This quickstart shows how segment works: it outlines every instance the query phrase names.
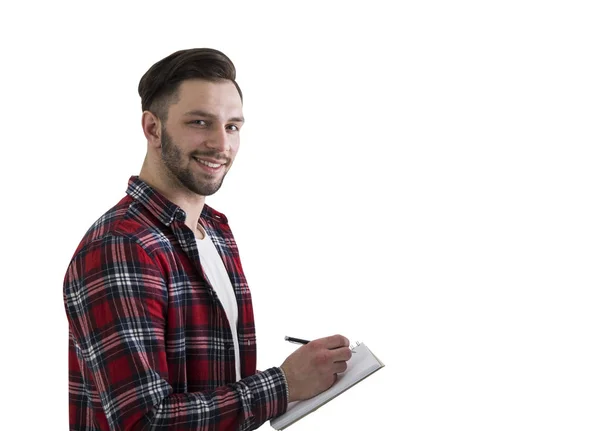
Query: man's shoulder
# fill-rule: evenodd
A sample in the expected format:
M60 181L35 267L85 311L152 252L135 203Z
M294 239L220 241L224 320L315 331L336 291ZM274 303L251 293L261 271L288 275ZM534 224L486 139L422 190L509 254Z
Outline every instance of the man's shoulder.
M118 238L130 243L136 243L144 249L151 255L157 248L162 249L166 246L170 248L170 242L166 235L165 226L149 211L138 201L127 195L95 221L87 231L76 250L75 255L88 248L99 247Z
M217 223L228 224L228 218L222 213L216 210L207 204L204 205L202 212L201 217L212 221Z

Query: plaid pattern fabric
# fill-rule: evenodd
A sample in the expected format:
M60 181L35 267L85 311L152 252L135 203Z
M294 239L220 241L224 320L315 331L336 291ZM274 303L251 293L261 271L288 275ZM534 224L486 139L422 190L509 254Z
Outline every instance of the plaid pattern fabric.
M238 304L238 335L240 350L242 379L236 383L233 340L225 312L202 270L193 232L184 224L185 212L133 175L130 179L126 196L92 225L79 245L68 267L64 282L64 298L69 327L69 415L71 430L251 430L286 411L287 405L285 377L278 366L256 373L256 341L251 296L242 268L236 244L225 216L205 205L199 220L214 242L228 271Z

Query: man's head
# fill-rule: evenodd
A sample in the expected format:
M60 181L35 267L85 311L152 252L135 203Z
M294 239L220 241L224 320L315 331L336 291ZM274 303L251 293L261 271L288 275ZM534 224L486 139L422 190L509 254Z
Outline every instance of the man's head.
M236 74L234 65L224 54L214 49L202 48L175 52L152 66L141 79L138 90L142 103L143 116L142 121L144 132L148 140L148 157L154 176L158 175L172 186L183 188L203 196L211 195L219 189L225 175L230 168L239 147L239 131L243 123L241 90L235 81Z

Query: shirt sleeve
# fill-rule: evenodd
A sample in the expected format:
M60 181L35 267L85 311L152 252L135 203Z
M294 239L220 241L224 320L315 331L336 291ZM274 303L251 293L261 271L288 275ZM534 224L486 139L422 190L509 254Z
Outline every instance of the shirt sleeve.
M68 268L64 285L65 308L73 340L84 379L85 391L90 394L91 402L102 408L107 421L97 421L105 430L249 430L257 428L266 421L283 413L287 407L286 380L280 368L274 367L211 391L175 394L169 383L165 339L165 333L168 293L162 270L142 246L133 239L119 236L108 236L84 247L73 259Z

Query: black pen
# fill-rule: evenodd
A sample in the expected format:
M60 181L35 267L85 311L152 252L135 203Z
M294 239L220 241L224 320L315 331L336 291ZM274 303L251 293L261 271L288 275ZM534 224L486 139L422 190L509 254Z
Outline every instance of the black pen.
M294 343L302 344L304 345L309 343L311 341L302 339L286 336L285 335L285 340ZM356 353L354 349L357 346L350 346L351 351L352 353Z
M293 343L304 344L308 344L310 341L302 339L286 336L285 335L285 340Z

